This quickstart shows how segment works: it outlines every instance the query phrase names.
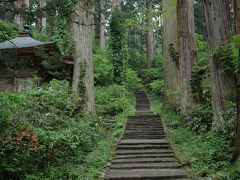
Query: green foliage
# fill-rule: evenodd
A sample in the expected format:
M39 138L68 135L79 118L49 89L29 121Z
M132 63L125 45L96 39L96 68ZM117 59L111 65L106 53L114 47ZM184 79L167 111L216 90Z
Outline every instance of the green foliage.
M62 54L66 56L70 54L71 54L73 47L73 43L70 31L69 23L66 18L60 17L55 17L53 23L53 35L51 36L51 40L56 43Z
M124 78L123 85L129 90L133 91L138 90L142 88L141 80L142 79L138 78L138 76L137 72L129 68L127 68L125 73Z
M71 91L66 83L67 82L53 81L48 85L44 85L43 87L27 90L17 94L0 93L1 111L1 117L0 122L2 130L0 134L0 156L1 160L0 167L0 172L1 176L12 178L14 179L23 178L27 175L42 174L38 177L57 179L70 179L74 177L71 171L60 166L67 163L70 167L84 162L86 155L96 147L97 142L105 137L105 129L103 126L103 120L85 114L82 110L80 99L73 98Z
M196 102L200 102L201 103L206 102L210 102L211 97L210 88L210 80L209 63L209 59L210 57L208 53L208 49L207 44L202 35L196 34L196 47L197 57L197 61L194 65L192 71L192 78L191 85L193 90L193 94Z
M48 50L44 48L40 47L36 49L35 52L34 52L37 57L41 58L42 62L41 65L47 70L58 70L63 68L65 64L64 63L64 58L60 52L48 52Z
M3 41L10 39L11 39L17 36L19 31L17 27L14 25L5 21L0 20L0 42Z
M163 95L164 89L164 84L163 80L156 80L152 81L149 85L151 92L152 92L157 95Z
M153 64L153 68L150 69L146 68L148 69L144 68L146 69L141 69L141 71L139 75L143 80L144 84L147 84L151 82L152 81L156 80L160 79L159 80L163 79L163 60L161 55L154 55Z
M49 38L45 33L41 32L34 28L31 28L31 33L34 39L36 39L40 41L47 42L49 41Z
M239 64L240 66L239 62L240 54L239 52L240 48L240 35L236 35L232 37L231 45L232 51L232 57L233 63L235 67L235 73L239 73L240 69Z
M129 67L138 72L139 76L142 72L141 71L142 69L146 69L147 68L147 64L146 53L144 51L140 51L136 49L132 48L130 48L129 51L129 59L128 63Z
M195 174L205 177L210 177L218 179L235 179L239 177L239 162L233 166L229 161L232 149L230 143L229 139L224 136L226 135L221 133L210 131L206 132L206 127L202 126L202 124L196 128L199 133L194 133L191 128L186 128L186 123L179 115L174 112L170 110L163 109L163 107L160 98L152 95L150 99L152 103L151 103L153 112L157 113L161 113L161 116L164 122L166 132L173 145L176 154L181 161L191 168L191 171ZM192 121L194 117L198 118L198 122L209 121L212 115L211 108L205 104L204 106L200 106L193 109L189 115L188 120Z
M110 48L112 52L112 57L111 57L113 65L114 75L114 82L120 84L122 83L124 76L125 63L127 58L126 43L126 30L124 22L123 16L119 8L114 8L112 12L112 15L110 21Z
M100 48L98 47L96 47L93 55L94 67L94 75L95 85L108 85L112 83L113 81L113 66L108 57L108 55L106 51L100 50Z
M109 85L111 86L101 87L97 87L96 90L96 99L97 109L97 113L101 115L108 115L113 116L122 112L128 107L129 107L129 94L125 88L124 86L114 85Z
M205 104L203 105L199 105L191 109L187 114L185 118L187 125L191 130L198 133L202 133L207 132L211 130L212 124L213 114L212 109L210 104Z
M109 139L111 140L103 140L98 143L98 145L97 149L90 154L86 160L85 165L78 168L80 169L77 171L80 176L78 177L81 179L86 179L84 178L91 179L98 179L101 174L102 176L102 173L106 167L107 163L107 161L109 161L111 157L109 155L112 150L112 146L114 142L114 139Z

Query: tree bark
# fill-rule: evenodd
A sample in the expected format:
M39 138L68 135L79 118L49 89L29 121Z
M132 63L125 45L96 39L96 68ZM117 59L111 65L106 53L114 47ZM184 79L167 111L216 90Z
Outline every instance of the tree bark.
M192 68L195 61L196 63L196 55L195 48L196 50L195 34L194 13L193 5L192 0L178 0L177 8L178 26L179 45L179 49L180 61L179 60L180 68L181 81L180 100L180 104L181 112L184 113L195 104L194 103L192 88L191 86L192 74Z
M21 13L16 13L14 17L14 21L19 27L23 27L23 19L21 15L19 14ZM21 0L17 0L19 1L15 1L14 4L15 8L18 10L20 10L21 6L22 8L23 1Z
M178 105L179 99L178 95L180 91L180 74L179 65L178 63L179 59L177 56L173 57L170 52L170 45L175 51L175 56L179 51L179 43L178 39L177 22L177 11L176 7L177 5L176 0L163 0L163 34L164 38L163 49L163 53L164 59L163 63L164 77L164 105L166 106L170 105L175 107Z
M30 3L29 0L17 0L19 1L15 1L14 4L15 8L18 10L22 9L26 12L29 12L29 7ZM16 13L14 17L14 20L17 25L21 28L23 27L23 26L26 22L26 13L22 14L24 13Z
M227 11L226 2L225 0L203 0L206 33L209 51L212 52L213 50L221 45L228 45L230 40L231 25L229 19L229 15ZM224 127L224 121L223 117L224 107L224 101L234 99L234 97L230 96L228 92L236 92L236 87L234 79L232 75L228 73L222 71L222 68L220 62L222 57L220 53L214 55L209 59L210 71L211 83L212 99L212 103L214 115L214 120L213 127L220 127L218 126Z
M153 23L152 21L153 17L152 0L147 0L147 64L149 69L152 68L153 62L154 49L153 42Z
M234 0L234 12L236 27L236 33L239 34L240 34L240 0Z
M46 30L47 23L46 14L45 12L44 12L40 20L41 26L42 31L43 29ZM46 6L46 0L40 0L39 4L40 6L40 8L45 8Z
M237 73L237 117L236 132L235 141L236 155L235 159L236 161L239 155L240 149L240 73L238 72ZM240 0L234 0L234 11L236 26L236 32L239 36L240 34ZM238 61L238 71L240 70L240 48L239 46Z
M74 62L74 69L72 87L74 93L76 97L80 97L80 93L83 93L86 107L89 112L95 113L95 92L94 88L93 65L93 61L92 57L93 53L92 51L93 49L92 45L93 39L93 26L88 24L93 24L93 17L91 12L92 10L92 3L87 0L82 0L77 2L76 9L72 16L72 20L71 25L72 35L75 45L73 54Z
M106 45L106 41L105 26L106 20L104 12L105 8L105 1L103 0L101 0L101 6L100 21L100 47L101 49L105 49Z
M121 2L121 0L112 0L112 8L116 7L120 8Z

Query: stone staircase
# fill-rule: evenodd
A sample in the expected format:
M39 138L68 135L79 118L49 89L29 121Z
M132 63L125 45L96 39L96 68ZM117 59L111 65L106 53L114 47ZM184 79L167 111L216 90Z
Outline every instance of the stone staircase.
M153 114L150 110L150 106L148 97L144 91L139 91L135 93L136 99L136 107L137 111L135 116L129 117L126 126L125 132L116 149L116 153L111 162L111 164L105 175L104 180L135 180L142 179L147 180L156 179L191 179L189 175L175 157L174 152L171 148L171 146L165 136L164 129L161 121L159 117Z

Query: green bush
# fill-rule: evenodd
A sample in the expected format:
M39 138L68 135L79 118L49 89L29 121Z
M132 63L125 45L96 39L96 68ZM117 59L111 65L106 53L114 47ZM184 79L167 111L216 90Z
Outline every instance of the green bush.
M128 63L131 69L132 69L138 72L139 76L141 74L141 70L147 68L146 53L144 52L139 52L137 49L131 48L129 50L129 58Z
M116 85L109 85L111 86L101 87L97 87L96 92L96 98L97 110L98 114L102 115L106 115L113 116L124 111L129 105L129 94L125 88L124 86Z
M193 108L187 113L186 119L187 125L191 130L195 132L200 133L206 132L211 130L212 125L213 115L212 108L210 104L203 104L205 105L200 105Z
M3 41L14 38L15 37L18 35L18 31L19 31L17 27L13 24L9 23L5 21L0 20L0 42Z
M149 85L151 92L155 93L157 95L163 95L164 88L164 84L163 80L154 80L154 81L149 84Z
M58 179L72 178L74 174L68 169L58 168L67 163L69 167L84 163L88 153L94 150L99 140L104 139L106 134L103 120L96 117L85 114L82 109L81 104L81 99L74 99L67 83L55 80L43 87L27 90L17 94L0 93L1 110L1 116L0 123L2 131L0 133L0 173L1 177L16 179L33 176L40 173L45 174L41 177L47 178ZM58 169L58 173L54 173Z
M142 88L141 80L142 79L138 78L137 72L129 68L127 69L126 69L124 78L123 85L129 90L130 90L134 91Z
M150 69L143 69L141 75L140 73L140 77L144 80L142 81L146 84L151 82L152 81L160 79L163 79L162 73L162 69L160 68L152 68Z
M99 47L96 47L94 53L93 57L94 63L94 75L95 85L108 85L112 83L113 81L113 66L108 57L108 56L107 52L99 49Z
M176 154L181 161L188 166L191 171L195 174L205 177L210 177L214 179L237 179L239 172L239 160L235 166L229 162L231 154L232 149L230 144L231 142L226 138L224 134L218 132L212 131L201 133L195 133L190 129L186 127L186 123L179 115L172 111L163 108L160 98L155 96L151 96L153 113L160 113L165 126L165 130L172 144ZM198 107L191 113L192 117L197 116L198 118L202 116L205 118L209 117L210 120L212 114L210 106L206 106Z

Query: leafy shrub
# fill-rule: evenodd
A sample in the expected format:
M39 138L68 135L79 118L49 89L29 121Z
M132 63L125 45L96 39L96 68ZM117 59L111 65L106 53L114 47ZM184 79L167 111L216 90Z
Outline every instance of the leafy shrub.
M137 72L129 68L127 68L125 73L123 85L129 90L135 91L133 90L141 89L142 87L141 80L142 79L138 78Z
M10 23L0 20L0 41L4 41L10 39L11 39L17 36L18 32L18 28L14 25Z
M162 69L160 68L153 68L149 69L143 69L141 75L140 73L140 77L144 80L143 81L145 84L147 83L151 83L149 82L160 79L163 79L162 74Z
M186 117L187 125L192 131L199 133L210 131L212 126L213 113L212 110L211 105L207 104L203 105L200 105L195 107L189 112L188 113Z
M103 126L104 122L99 118L85 114L82 109L81 104L81 99L74 99L67 83L63 81L54 81L42 87L24 91L18 94L14 94L0 93L1 110L0 126L5 130L0 132L0 173L1 177L16 179L21 179L28 175L34 177L34 174L45 174L39 177L47 178L52 175L51 179L57 179L74 178L74 172L62 169L61 173L55 173L56 169L67 163L70 167L76 164L82 164L85 160L87 154L95 148L98 141L104 138L106 134Z
M107 52L101 50L97 47L95 50L93 57L94 63L94 75L95 85L108 85L112 83L113 81L113 66L108 57Z
M132 69L138 72L139 76L141 74L141 70L147 68L146 53L138 51L137 49L131 48L129 50L129 58L128 63L131 69Z
M155 80L149 84L150 90L157 95L163 95L164 88L164 84L163 80Z
M128 99L129 94L125 88L124 86L116 85L109 85L111 86L101 87L97 87L96 92L96 98L97 110L98 114L103 115L108 115L113 116L119 113L120 113L129 106L129 97Z
M210 58L208 50L207 43L202 35L196 34L196 43L197 49L196 47L197 55L197 63L195 63L193 67L192 74L191 86L193 90L193 95L196 102L200 102L201 103L206 102L210 102L211 98L210 87L210 81L209 62L209 58Z

